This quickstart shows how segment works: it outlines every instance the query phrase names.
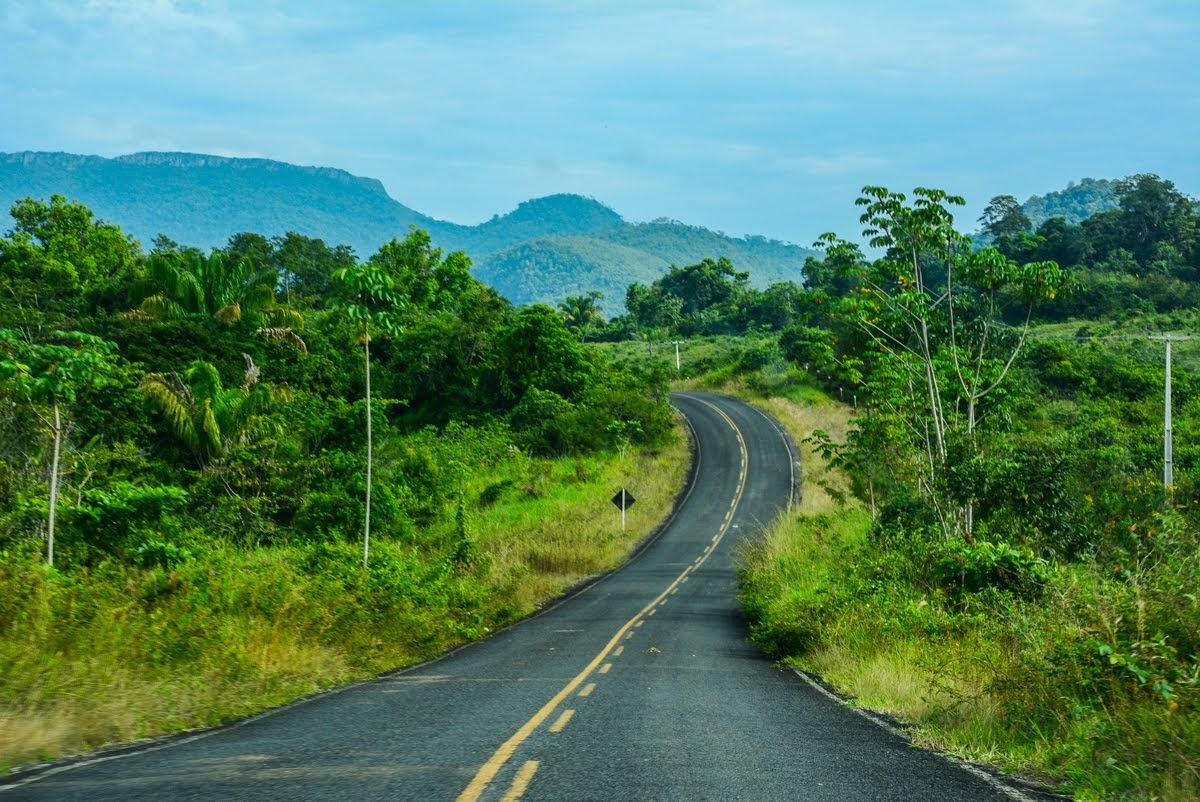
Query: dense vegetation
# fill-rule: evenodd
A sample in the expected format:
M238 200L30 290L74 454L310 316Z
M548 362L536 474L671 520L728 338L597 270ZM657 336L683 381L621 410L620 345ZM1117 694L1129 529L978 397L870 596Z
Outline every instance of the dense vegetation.
M636 471L644 476L631 532L644 531L664 511L681 480L684 460L661 376L615 368L569 329L549 306L515 307L472 277L466 255L439 251L422 230L386 244L361 263L350 249L294 234L269 239L248 232L207 253L160 237L148 254L114 225L96 220L87 208L56 196L49 203L27 199L13 206L14 227L0 242L0 614L0 763L228 717L326 685L412 661L511 621L567 584L616 563L635 535L614 535L606 499Z
M1200 452L1192 435L1200 426L1200 387L1189 370L1175 375L1175 484L1165 489L1162 480L1162 343L1126 337L1143 330L1195 330L1194 311L1129 318L1130 307L1113 310L1113 319L1038 326L1037 321L1085 312L1096 278L1115 275L1114 253L1129 264L1119 272L1141 287L1166 277L1191 293L1200 267L1195 206L1157 176L1136 176L1116 184L1119 207L1083 222L1031 231L1018 205L1003 197L994 200L984 218L997 247L979 250L954 230L952 211L962 200L934 190L916 190L912 198L868 186L861 201L866 238L878 253L875 259L834 236L824 237L825 256L806 265L811 300L779 337L778 351L745 362L759 374L784 356L813 383L857 406L847 432L798 432L845 480L826 482L827 506L785 522L748 558L743 590L756 635L771 651L818 673L867 704L901 715L918 725L918 738L981 759L1054 778L1081 795L1189 799L1200 793L1200 608L1195 591L1200 575ZM1066 259L1061 245L1067 233L1079 238L1079 249ZM1180 347L1182 364L1195 364L1195 353ZM1112 332L1123 339L1090 339L1097 332ZM1083 269L1066 273L1057 260Z
M47 197L57 193L89 205L99 216L116 222L146 244L162 233L180 241L206 248L221 246L236 232L253 231L275 236L289 232L349 245L361 256L415 227L426 230L443 249L466 251L478 266L476 275L515 303L559 302L567 295L596 290L606 293L602 305L609 314L619 311L624 287L634 281L650 281L669 266L725 255L750 272L757 286L792 275L811 251L763 237L738 238L665 219L643 224L626 223L614 210L590 198L561 194L526 201L510 212L471 227L433 219L393 200L378 181L327 168L304 167L261 159L243 159L184 153L138 153L113 159L58 153L0 154L0 205L28 196Z
M1041 312L1046 319L1091 318L1170 311L1200 306L1200 242L1197 238L1198 213L1195 202L1178 191L1172 183L1152 175L1137 175L1112 183L1117 207L1097 213L1076 224L1057 216L1044 221L1036 228L1010 197L1003 196L992 201L993 220L985 221L985 230L993 236L995 246L1008 257L1020 261L1052 259L1074 271L1077 286L1067 299Z

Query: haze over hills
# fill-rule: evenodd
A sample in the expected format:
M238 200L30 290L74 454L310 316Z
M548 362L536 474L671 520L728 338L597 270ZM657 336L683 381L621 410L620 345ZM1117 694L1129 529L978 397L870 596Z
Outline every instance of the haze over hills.
M290 231L352 246L362 258L372 253L383 243L415 226L428 230L437 245L446 250L464 249L475 261L477 275L516 303L557 302L567 295L597 290L605 294L601 305L609 315L622 311L625 288L633 281L651 282L674 264L690 264L707 257L728 257L760 288L778 280L799 280L800 268L811 249L762 237L736 237L665 218L643 223L629 222L599 200L562 193L523 202L512 211L472 226L432 218L393 199L378 180L357 176L336 168L301 166L273 160L172 152L145 152L110 158L69 153L27 152L0 154L0 202L5 208L20 197L61 194L89 205L99 217L116 222L147 247L160 232L183 244L208 248L223 245L234 232L253 231L270 236ZM1058 191L1031 196L1021 205L1035 226L1051 217L1061 216L1073 223L1116 206L1112 180L1085 178Z
M1071 182L1062 190L1031 196L1022 205L1023 210L1035 227L1051 217L1064 217L1069 223L1076 224L1095 214L1116 208L1118 204L1114 193L1116 181L1105 179L1083 178L1079 183Z
M474 259L478 275L515 302L558 301L566 295L596 289L605 293L603 307L610 314L622 309L625 287L633 281L651 281L671 265L690 263L709 256L725 256L750 273L755 286L796 278L809 249L760 237L737 238L664 218L650 223L628 223L616 211L593 199L565 193L526 201L512 211L471 227L435 219L392 199L379 181L332 168L299 166L266 159L233 158L200 154L148 152L110 158L62 153L22 152L0 155L0 202L6 207L20 197L61 194L89 205L99 217L117 223L147 247L160 232L183 244L209 247L223 245L234 232L253 231L269 236L290 231L352 246L361 257L414 226L428 229L436 244L447 250L463 249Z

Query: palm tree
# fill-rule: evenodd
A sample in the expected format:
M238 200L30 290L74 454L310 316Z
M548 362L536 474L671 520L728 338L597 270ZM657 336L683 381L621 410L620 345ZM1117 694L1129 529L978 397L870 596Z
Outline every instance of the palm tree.
M287 397L287 391L258 383L259 370L249 355L243 354L247 365L241 387L224 388L216 368L210 363L198 360L192 363L183 375L151 373L144 377L139 389L167 421L173 434L191 451L201 466L225 456L233 445L277 435L283 430L278 422L269 416Z
M603 297L603 293L594 290L584 295L568 296L559 304L559 310L568 329L578 334L583 340L587 331L594 323L603 322L603 318L597 302Z
M207 256L197 250L158 252L149 260L148 293L136 309L125 314L131 317L156 320L176 318L188 315L203 315L229 326L245 318L260 323L258 333L269 338L290 342L302 351L307 349L296 331L303 326L303 316L291 307L278 303L275 294L279 276L274 269L256 270L250 259L226 260L219 250Z

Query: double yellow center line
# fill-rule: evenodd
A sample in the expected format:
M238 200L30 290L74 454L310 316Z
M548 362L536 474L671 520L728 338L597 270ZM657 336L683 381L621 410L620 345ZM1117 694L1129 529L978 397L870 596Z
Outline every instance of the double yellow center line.
M457 798L458 802L476 802L517 750L541 724L545 722L570 695L602 665L623 638L632 636L633 631L652 610L686 581L690 573L699 568L715 550L729 529L733 516L744 492L747 474L747 447L741 432L730 416L714 404L702 399L694 399L714 410L733 430L739 446L740 466L736 491L719 530L699 557L679 574L662 592L620 627L612 637L590 662L496 750L480 768L467 786ZM516 781L522 786L517 799L531 780L538 767L537 761L526 761ZM608 673L609 663L601 673ZM506 797L510 798L514 787Z

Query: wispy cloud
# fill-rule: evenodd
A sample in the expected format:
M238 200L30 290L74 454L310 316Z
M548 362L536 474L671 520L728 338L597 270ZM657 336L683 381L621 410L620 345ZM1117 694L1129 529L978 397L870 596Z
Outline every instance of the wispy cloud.
M1163 0L1012 0L983 5L937 0L921 4L712 0L684 3L361 3L342 8L311 0L10 0L0 8L0 88L9 98L0 149L64 149L112 154L140 149L180 149L324 163L379 177L402 202L452 219L479 220L537 193L574 190L601 197L632 217L673 216L737 232L761 232L806 242L816 230L855 227L848 195L868 181L906 186L943 182L981 202L994 192L1041 192L1073 178L1150 168L1172 175L1185 187L1200 188L1200 168L1188 145L1200 135L1199 72L1194 55L1200 6Z

